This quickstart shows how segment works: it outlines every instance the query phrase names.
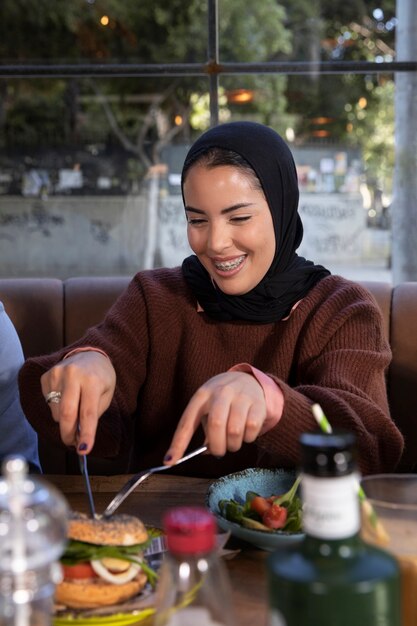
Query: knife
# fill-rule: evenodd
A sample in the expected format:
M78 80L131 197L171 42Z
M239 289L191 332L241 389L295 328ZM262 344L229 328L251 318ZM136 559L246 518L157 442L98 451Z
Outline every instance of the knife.
M87 495L89 504L91 518L95 519L95 508L91 486L89 477L87 461L87 455L78 454L79 465L81 474L82 474ZM78 423L77 428L77 432L80 433L80 428Z

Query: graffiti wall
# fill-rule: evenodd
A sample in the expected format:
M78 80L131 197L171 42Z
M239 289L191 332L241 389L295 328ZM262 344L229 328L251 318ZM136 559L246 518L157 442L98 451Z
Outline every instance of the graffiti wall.
M299 211L304 227L304 237L298 253L314 261L325 262L357 262L362 260L363 246L363 239L366 229L366 212L363 207L362 196L358 193L302 193L300 197Z

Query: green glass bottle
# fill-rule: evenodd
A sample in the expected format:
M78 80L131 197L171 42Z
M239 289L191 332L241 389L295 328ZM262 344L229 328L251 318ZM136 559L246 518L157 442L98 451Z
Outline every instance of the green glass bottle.
M294 547L274 552L267 560L269 595L269 626L401 626L400 589L400 578L398 565L394 558L383 550L368 545L360 538L360 507L358 495L359 476L356 464L355 439L353 434L342 432L333 434L305 433L301 434L302 464L301 494L303 503L303 528L306 536L302 542Z

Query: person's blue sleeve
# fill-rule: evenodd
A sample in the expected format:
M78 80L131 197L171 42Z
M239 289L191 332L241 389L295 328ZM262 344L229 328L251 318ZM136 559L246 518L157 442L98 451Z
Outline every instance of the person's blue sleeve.
M20 341L16 331L1 302L0 303L0 462L9 455L21 455L28 461L30 471L41 472L38 450L38 442L36 433L27 420L23 412L20 402L17 375L24 361L24 357Z

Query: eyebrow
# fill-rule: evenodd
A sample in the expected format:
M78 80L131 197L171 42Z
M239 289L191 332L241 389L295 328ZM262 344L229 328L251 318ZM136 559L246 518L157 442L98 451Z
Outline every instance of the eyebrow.
M253 203L238 203L236 204L225 208L221 210L221 214L227 214L236 210L249 207L253 205ZM185 206L185 210L187 213L187 211L203 215L205 215L205 211L189 206Z

